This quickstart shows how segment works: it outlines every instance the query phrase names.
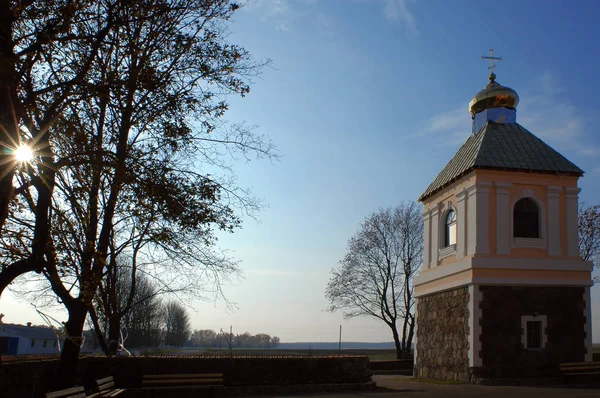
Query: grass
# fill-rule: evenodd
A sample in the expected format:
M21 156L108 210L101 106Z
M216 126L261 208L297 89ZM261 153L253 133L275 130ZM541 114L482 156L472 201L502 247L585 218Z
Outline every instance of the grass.
M391 350L390 352L386 352L389 350L380 350L383 352L379 353L370 353L366 354L369 358L371 361L378 360L393 360L397 359L395 350Z
M370 360L391 360L396 359L396 353L394 349L347 349L343 350L313 349L233 349L231 352L227 349L218 350L218 349L189 349L179 351L185 351L187 355L229 356L309 356L326 356L349 355L363 355L368 356Z
M180 349L166 348L150 348L148 349L142 350L140 351L140 355L165 356L172 355L182 351ZM132 353L133 355L133 350Z

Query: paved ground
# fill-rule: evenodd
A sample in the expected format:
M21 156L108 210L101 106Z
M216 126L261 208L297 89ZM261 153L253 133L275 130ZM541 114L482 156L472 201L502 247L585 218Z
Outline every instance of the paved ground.
M451 385L447 385L410 381L410 377L402 376L375 376L373 377L383 394L394 396L409 396L413 395L420 398L439 397L516 397L538 397L542 398L567 397L600 397L600 389L532 387L510 386L489 386L465 384Z
M320 397L335 398L355 398L359 397L370 398L387 398L404 397L427 398L447 397L451 398L492 397L508 397L513 398L528 397L550 398L577 397L589 397L600 398L600 389L570 388L526 387L500 386L487 386L466 384L452 385L445 385L411 381L408 376L379 375L372 378L378 385L377 391L361 392L353 392L334 394L315 394L295 396L316 398Z

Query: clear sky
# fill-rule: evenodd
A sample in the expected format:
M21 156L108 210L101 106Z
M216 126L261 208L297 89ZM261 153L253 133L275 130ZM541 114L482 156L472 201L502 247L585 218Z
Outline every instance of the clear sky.
M343 257L347 242L365 217L374 210L408 200L416 200L470 134L469 99L487 84L488 64L480 59L491 48L504 59L496 67L497 81L516 90L521 98L516 120L584 170L586 174L580 181L582 200L600 204L600 135L594 119L599 115L600 55L596 42L600 34L600 2L594 1L372 0L255 0L237 13L231 25L231 41L247 48L257 59L271 58L274 62L256 79L249 97L232 100L228 120L259 125L258 132L270 136L283 156L279 162L257 161L235 164L240 187L248 187L268 204L257 221L246 218L242 229L219 240L241 260L246 278L224 288L227 295L239 308L228 312L223 303L190 303L193 328L228 329L231 324L234 332L267 333L279 336L282 341L337 341L340 323L345 341L392 341L390 329L369 317L344 322L341 315L327 313L324 292L331 268ZM6 295L0 302L0 311L6 314L5 322L42 322L29 306ZM594 341L600 343L600 286L593 287Z

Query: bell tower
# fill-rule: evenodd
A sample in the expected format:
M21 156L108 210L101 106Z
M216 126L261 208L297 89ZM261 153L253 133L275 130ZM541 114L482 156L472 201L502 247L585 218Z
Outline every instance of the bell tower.
M417 325L415 349L415 376L432 379L470 381L480 378L509 378L551 376L558 371L558 363L588 361L592 358L590 294L592 263L581 260L578 245L578 180L584 172L517 122L515 112L520 98L515 91L496 82L493 60L498 60L490 50L491 72L488 85L474 96L469 105L473 126L472 134L420 197L424 207L424 264L414 283L417 300Z

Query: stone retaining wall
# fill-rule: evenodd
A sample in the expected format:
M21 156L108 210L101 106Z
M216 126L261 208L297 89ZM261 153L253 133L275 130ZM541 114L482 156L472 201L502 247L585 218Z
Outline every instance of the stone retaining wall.
M215 372L224 374L224 385L229 386L258 386L320 384L346 384L366 383L370 381L372 372L368 368L369 361L366 356L288 357L191 357L185 356L175 357L167 356L155 357L151 356L135 357L110 357L99 356L81 358L78 367L78 383L91 390L95 379L113 375L118 386L129 388L141 388L142 374L191 373L202 373ZM44 393L52 390L53 382L57 376L58 360L46 360L33 362L13 362L0 364L0 394L1 398L22 397L43 397Z
M468 366L468 337L469 329L468 322L469 314L468 310L469 296L468 288L464 287L419 298L417 306L417 357L415 361L415 377L443 380L468 381L469 377Z

